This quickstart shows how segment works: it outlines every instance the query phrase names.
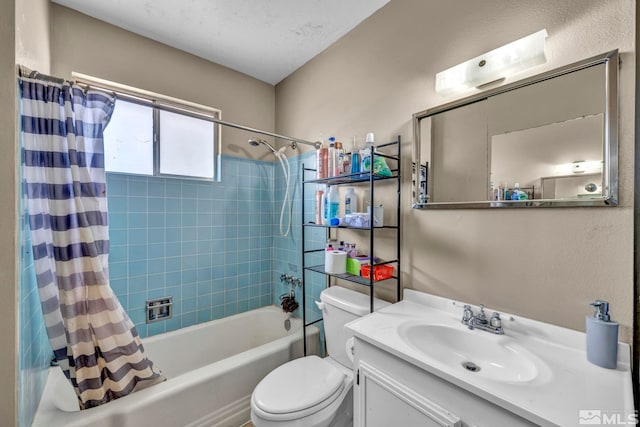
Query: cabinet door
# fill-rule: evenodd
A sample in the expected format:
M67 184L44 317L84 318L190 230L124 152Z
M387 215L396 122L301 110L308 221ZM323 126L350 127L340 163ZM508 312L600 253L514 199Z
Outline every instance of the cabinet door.
M387 427L392 426L415 427L461 427L462 423L459 417L439 405L398 382L369 364L360 360L358 374L358 382L355 388L355 397L356 401L354 419L354 425L358 427Z

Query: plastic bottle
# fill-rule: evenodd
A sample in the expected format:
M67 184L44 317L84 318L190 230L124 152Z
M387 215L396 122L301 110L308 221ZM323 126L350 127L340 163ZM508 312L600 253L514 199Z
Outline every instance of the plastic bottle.
M357 201L354 188L352 187L347 187L344 200L344 212L345 216L352 213L357 210Z
M360 171L367 172L371 171L372 162L371 161L371 157L373 149L373 145L375 141L374 133L370 132L371 133L367 133L365 143L365 148L360 151L361 160L361 164Z
M316 172L317 170L316 178L319 179L328 178L327 172L328 168L328 149L321 140L321 145L316 154Z
M519 200L520 194L521 192L519 183L515 183L514 186L514 188L511 194L511 200Z
M347 175L351 173L351 154L347 152L346 145L347 144L343 144L342 149L342 175Z
M338 176L342 175L343 171L344 157L344 152L343 147L341 142L335 142L334 145L335 153L334 168L335 168L333 176Z
M318 225L322 224L323 214L323 207L322 203L324 194L324 190L317 190L316 193L316 216L315 223Z
M328 154L328 173L327 177L331 178L335 176L335 159L336 161L335 138L333 137L329 137L331 138L328 138L329 143Z
M357 146L357 142L356 137L354 135L353 140L351 152L351 174L360 172L360 158Z
M328 220L331 221L331 219L339 217L339 194L336 186L329 187L329 192L327 197L328 211Z
M328 225L329 223L328 210L329 212L328 195L328 191L325 190L322 196L321 203L321 208L322 216L321 221L322 225Z

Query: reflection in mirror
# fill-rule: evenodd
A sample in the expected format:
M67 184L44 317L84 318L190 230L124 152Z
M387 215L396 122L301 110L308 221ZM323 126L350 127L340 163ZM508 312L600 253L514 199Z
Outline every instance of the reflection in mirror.
M603 114L599 114L543 126L491 136L491 167L489 200L505 200L505 193L513 195L513 189L517 182L521 191L526 193L526 199L567 199L600 198L602 189L603 132L604 120ZM598 190L588 191L583 187L589 183L595 183Z
M616 205L617 195L617 50L594 58L414 115L414 206L419 208L585 206ZM418 163L420 173L415 172Z

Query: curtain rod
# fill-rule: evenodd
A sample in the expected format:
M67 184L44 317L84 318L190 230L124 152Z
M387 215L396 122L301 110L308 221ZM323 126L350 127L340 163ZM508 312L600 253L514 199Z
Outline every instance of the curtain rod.
M45 81L54 83L58 84L62 84L66 81L64 79L53 76L43 74L37 71L31 69L21 64L17 64L17 68L18 76L21 77L35 79L40 79Z
M189 106L208 112L220 113L220 110L167 96L135 88L125 85L97 78L84 74L73 72L74 82L96 88L111 91L118 95L138 97L142 96L160 100L173 104L179 104ZM312 142L254 128L222 120L216 117L209 116L207 119L217 124L250 132L298 143L309 145L317 149L322 145L318 142Z

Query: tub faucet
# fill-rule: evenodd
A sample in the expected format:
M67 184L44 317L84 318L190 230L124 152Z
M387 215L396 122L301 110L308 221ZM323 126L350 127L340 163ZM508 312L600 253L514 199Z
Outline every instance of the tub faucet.
M472 330L477 329L501 335L504 334L501 321L500 315L498 312L494 312L488 321L484 309L484 305L480 305L480 311L477 315L473 313L473 311L470 305L465 305L463 311L463 315L461 323L465 325Z

